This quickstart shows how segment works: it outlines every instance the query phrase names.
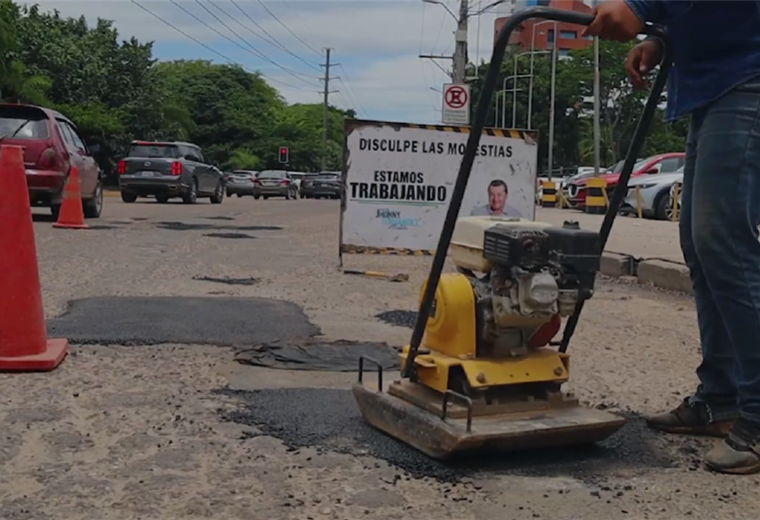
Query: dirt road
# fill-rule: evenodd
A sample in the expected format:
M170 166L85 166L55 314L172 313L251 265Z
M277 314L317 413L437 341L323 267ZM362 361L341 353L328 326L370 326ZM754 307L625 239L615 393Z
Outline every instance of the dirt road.
M337 270L338 203L333 201L227 199L221 207L203 202L193 207L147 201L129 205L109 198L99 228L83 231L54 230L43 216L35 223L46 313L51 324L86 339L55 373L0 375L0 519L58 520L111 519L373 519L464 520L568 518L755 518L760 477L734 478L707 473L698 462L709 441L653 434L644 429L638 416L674 405L693 388L698 349L693 303L688 298L605 281L587 306L572 345L571 387L586 403L626 413L632 419L624 431L597 449L550 450L493 460L468 460L449 467L433 463L365 427L347 391L356 374L262 369L235 363L233 347L214 345L214 338L256 337L260 334L300 336L318 328L327 340L384 341L398 346L409 339L410 329L384 323L374 316L386 310L412 310L428 266L426 258L348 257L346 266L410 274L410 282L396 283L344 275ZM154 323L147 342L142 325L127 318L151 308L132 298L172 296L161 304L179 314L176 324ZM209 327L215 333L198 344L153 344L157 338L180 338ZM199 302L198 298L259 298L237 309ZM97 337L131 338L130 346L97 344ZM68 310L86 309L87 318L52 320ZM268 318L278 308L288 320ZM236 284L199 279L238 279Z

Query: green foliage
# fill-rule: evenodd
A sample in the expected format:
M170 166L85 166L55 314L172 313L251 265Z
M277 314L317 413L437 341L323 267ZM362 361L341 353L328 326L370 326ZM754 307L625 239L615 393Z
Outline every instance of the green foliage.
M58 11L44 12L37 6L21 7L9 0L0 0L0 100L36 104L56 109L74 121L85 139L101 144L101 152L97 158L107 175L112 172L132 139L190 140L202 147L210 159L224 168L277 168L278 146L289 146L292 170L319 171L322 157L322 105L287 105L278 92L259 75L249 73L239 67L196 60L182 60L157 63L152 54L152 43L142 43L133 38L128 41L121 40L111 21L99 19L91 28L84 18L63 18ZM331 107L328 113L327 167L339 169L342 150L343 118L355 116L352 110L345 112Z
M553 158L553 169L593 164L594 145L593 128L593 46L570 52L569 59L558 60L556 67L555 124ZM624 157L649 92L633 90L625 74L623 66L626 55L634 43L600 42L600 151L602 167L609 166ZM533 86L531 128L539 132L539 171L547 167L551 94L551 55L533 55ZM497 93L492 101L492 110L486 124L502 127L502 107L506 115L506 127L512 127L513 106L516 105L516 128L527 128L529 78L519 78L518 83L517 103L513 104L512 80L507 80L506 93ZM664 123L662 110L658 109L640 156L684 150L688 121L680 121L674 124ZM505 56L497 90L503 90L503 79L514 75L515 53L523 53L523 49L509 48ZM473 83L473 99L478 99L489 65L487 63L468 73L481 79ZM530 56L517 56L517 74L530 74Z

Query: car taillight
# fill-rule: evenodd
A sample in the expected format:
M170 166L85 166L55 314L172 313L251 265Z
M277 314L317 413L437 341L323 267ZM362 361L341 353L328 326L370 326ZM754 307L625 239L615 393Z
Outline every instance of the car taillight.
M55 169L57 162L57 154L54 148L51 147L44 150L41 154L38 161L38 165L39 169Z
M126 164L124 160L120 160L117 164L117 174L122 175L126 173Z
M289 181L287 180L281 180L281 184L284 185L290 184L289 183Z
M253 183L259 185L261 184L260 180L256 178L256 179L253 180Z
M177 176L182 174L182 163L177 161L176 161L171 164L171 175L173 176Z

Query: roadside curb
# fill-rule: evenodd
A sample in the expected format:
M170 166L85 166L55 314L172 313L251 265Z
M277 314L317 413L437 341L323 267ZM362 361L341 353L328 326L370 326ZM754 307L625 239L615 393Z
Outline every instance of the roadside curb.
M611 252L603 252L600 264L600 272L604 275L615 278L626 277L634 277L642 284L650 284L660 288L689 294L693 294L689 271L686 265L662 259L637 259L630 255Z

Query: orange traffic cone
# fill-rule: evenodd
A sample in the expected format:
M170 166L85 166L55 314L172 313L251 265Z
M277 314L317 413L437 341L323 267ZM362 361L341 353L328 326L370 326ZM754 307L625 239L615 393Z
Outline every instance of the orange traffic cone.
M0 371L45 371L54 369L61 363L68 350L68 341L64 339L47 339L38 270L34 234L22 152L21 147L2 145L0 149L0 252L0 341Z
M72 166L64 188L63 199L57 222L52 226L56 228L77 229L88 229L89 227L84 222L84 218L80 185L77 168Z

